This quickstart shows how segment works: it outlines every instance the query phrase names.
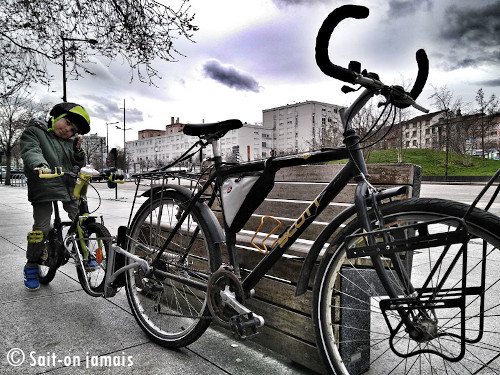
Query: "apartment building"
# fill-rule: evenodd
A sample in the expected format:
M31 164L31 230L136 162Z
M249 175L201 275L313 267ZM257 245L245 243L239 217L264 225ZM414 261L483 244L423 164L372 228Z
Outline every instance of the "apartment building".
M182 132L183 125L178 120L166 126L164 130L142 130L138 132L138 139L126 142L128 168L133 171L154 169L168 164L178 158L190 148L199 138L188 136ZM225 160L230 161L234 160L245 161L260 159L269 156L272 149L272 130L264 129L262 125L245 123L241 129L229 131L220 141L222 155ZM204 157L212 156L211 148L207 146Z
M223 158L228 161L250 161L269 157L273 150L279 155L311 150L326 146L332 146L341 144L341 129L339 111L342 107L336 105L314 101L306 101L269 109L263 110L263 124L252 124L244 123L242 128L228 132L220 141L221 150ZM138 139L126 143L128 170L133 171L154 169L168 164L178 158L194 144L198 138L184 135L182 131L183 124L172 116L170 124L166 125L164 130L146 129L138 131ZM207 146L205 158L211 156L211 149Z
M306 101L264 110L263 111L263 127L273 131L273 146L278 154L287 154L307 151L320 148L320 147L341 145L342 139L342 129L339 112L342 107L337 105L315 101Z
M485 156L493 158L499 158L500 140L500 115L481 116L480 114L464 115L447 111L439 111L422 115L395 125L393 130L385 141L385 148L398 148L445 149L447 143L451 152L475 155L482 155L484 145Z

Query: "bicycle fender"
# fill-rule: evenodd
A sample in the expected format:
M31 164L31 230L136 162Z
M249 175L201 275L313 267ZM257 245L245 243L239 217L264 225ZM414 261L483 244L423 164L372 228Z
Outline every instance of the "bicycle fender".
M196 202L195 205L208 226L208 228L213 237L214 243L225 243L225 234L212 210L208 206L208 205L202 202ZM186 201L190 201L193 195L191 190L182 186L178 185L164 185L155 187L154 187L144 192L141 196L144 197L151 197L161 193L163 191L173 190L179 193L185 197Z
M307 291L312 270L316 262L319 255L325 244L335 231L338 228L352 216L356 214L356 209L354 205L349 207L336 216L321 232L314 242L305 259L300 271L296 289L295 296L299 296L303 294Z

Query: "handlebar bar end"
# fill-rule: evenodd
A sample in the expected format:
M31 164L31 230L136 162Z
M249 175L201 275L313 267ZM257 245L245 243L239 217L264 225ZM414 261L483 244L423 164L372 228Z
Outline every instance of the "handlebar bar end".
M344 5L331 12L324 21L318 33L316 40L316 52L315 56L317 65L323 73L334 78L353 84L354 84L357 77L356 72L339 66L332 63L329 57L328 50L330 38L337 25L346 18L351 18L362 19L368 17L369 13L369 9L367 7L354 5Z
M416 80L414 85L410 92L410 95L415 101L423 89L427 80L429 69L429 63L427 55L424 49L419 49L416 53L416 59L418 67L418 72Z

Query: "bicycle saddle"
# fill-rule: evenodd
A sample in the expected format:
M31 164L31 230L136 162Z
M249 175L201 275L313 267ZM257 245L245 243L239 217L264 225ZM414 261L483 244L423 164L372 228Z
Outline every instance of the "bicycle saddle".
M243 125L241 121L236 119L231 119L223 121L213 123L191 124L185 124L183 130L184 134L194 136L217 135L221 133L224 134L231 130L240 129Z

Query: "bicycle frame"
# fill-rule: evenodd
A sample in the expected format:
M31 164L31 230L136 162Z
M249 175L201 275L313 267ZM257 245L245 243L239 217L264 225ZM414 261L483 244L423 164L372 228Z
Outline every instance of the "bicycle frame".
M167 238L150 267L153 272L168 277L173 277L155 268L157 263L180 227L198 201L202 200L208 189L216 184L207 203L209 207L215 202L223 180L225 176L248 172L261 171L267 168L279 169L294 166L345 159L349 161L307 208L278 238L275 244L256 266L242 281L243 290L247 296L251 295L251 291L259 281L293 244L315 219L353 178L357 181L358 185L356 189L355 200L356 213L366 231L372 230L367 211L367 200L389 198L402 193L401 188L390 189L378 197L368 197L368 173L359 142L360 138L351 127L350 121L376 93L377 89L365 89L350 107L340 112L341 119L345 129L344 140L346 147L328 149L297 155L278 157L273 157L264 161L257 161L233 165L225 165L221 158L218 138L209 140L213 148L215 172L211 174L204 184L188 202L180 219ZM236 233L231 232L226 224L225 229L225 238L230 264L236 274L240 276L239 267L236 252ZM374 267L379 268L378 272L382 275L383 264L379 257L373 257ZM396 293L385 277L381 277L384 285L395 297ZM190 286L204 290L207 288L204 284L189 281ZM163 188L161 186L150 190L151 196Z
M118 275L131 268L137 267L141 266L146 273L150 271L149 265L143 260L113 244L113 238L107 238L101 237L89 239L84 237L83 227L83 223L88 220L94 220L97 218L90 215L86 197L86 193L90 180L83 179L81 182L83 184L81 193L78 197L78 207L77 214L72 221L62 221L60 215L57 201L53 201L54 221L54 227L57 231L57 237L60 242L66 249L69 253L69 246L68 242L72 242L76 248L78 240L83 253L83 257L87 257L88 250L85 240L94 240L98 241L98 246L103 247L103 241L110 241L107 267L105 277L105 282L104 297L110 297L116 294L117 288L112 285ZM108 268L108 265L112 266L115 264L116 252L134 260L134 262L114 272ZM45 176L45 178L61 177L64 173L59 169L56 173L50 176ZM83 259L79 252L77 252L78 258L74 260L78 262L83 269ZM61 230L64 227L69 227L68 231L64 239ZM85 278L86 287L90 289L87 278ZM101 223L103 224L102 216Z

